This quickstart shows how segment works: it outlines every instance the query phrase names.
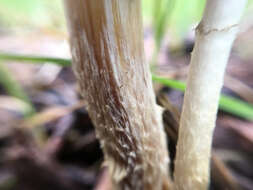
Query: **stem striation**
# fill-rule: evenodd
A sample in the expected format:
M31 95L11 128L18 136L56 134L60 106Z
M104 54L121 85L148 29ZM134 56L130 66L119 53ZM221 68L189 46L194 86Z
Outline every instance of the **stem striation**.
M86 107L95 126L97 136L99 139L105 155L105 165L108 166L111 176L114 189L157 190L168 188L168 154L166 145L166 141L161 119L161 112L156 104L151 80L151 76L148 64L145 64L144 58L141 9L140 0L65 0L65 4L66 14L70 36L71 49L73 61L73 69L77 78L83 97L87 103Z

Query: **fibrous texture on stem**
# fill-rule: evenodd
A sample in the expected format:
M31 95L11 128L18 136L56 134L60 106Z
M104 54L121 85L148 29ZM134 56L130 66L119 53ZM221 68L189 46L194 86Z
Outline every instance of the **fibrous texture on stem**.
M112 178L114 189L133 189L138 190L142 189L149 190L153 189L157 190L164 189L167 184L168 172L168 156L165 135L163 130L160 112L155 102L155 98L152 86L150 73L148 65L144 62L143 43L142 24L140 0L65 0L66 14L70 36L71 48L73 60L73 68L79 84L81 88L81 92L87 104L86 107L95 126L97 136L99 139L103 150L105 154L105 163L108 167Z
M206 6L202 20L196 29L196 39L195 46L193 51L190 65L190 69L187 81L187 87L184 99L184 103L180 123L179 136L175 166L175 179L176 189L183 190L195 189L200 190L208 189L209 173L209 167L210 153L213 131L214 130L220 92L222 87L225 68L227 63L232 44L238 29L238 24L247 0L207 0Z

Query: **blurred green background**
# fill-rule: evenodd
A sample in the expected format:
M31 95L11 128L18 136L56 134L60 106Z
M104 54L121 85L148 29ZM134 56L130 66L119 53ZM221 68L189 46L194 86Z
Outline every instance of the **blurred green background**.
M10 28L22 28L26 29L41 28L56 28L61 30L65 30L65 26L63 13L62 0L4 0L0 0L0 25ZM193 28L194 24L195 24L199 21L204 8L205 1L203 0L142 0L144 20L145 24L149 25L153 23L156 29L162 26L163 30L169 28L171 32L175 37L182 38L186 32ZM249 0L248 13L252 8L253 0Z

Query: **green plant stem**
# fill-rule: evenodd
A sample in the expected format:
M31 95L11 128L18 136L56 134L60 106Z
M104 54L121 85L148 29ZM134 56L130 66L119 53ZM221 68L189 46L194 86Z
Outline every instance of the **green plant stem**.
M226 112L243 118L248 120L253 121L253 105L250 104L244 101L231 97L225 95L221 95L219 103L219 109ZM27 56L12 54L6 54L0 53L0 59L5 60L12 61L16 61L36 63L42 63L47 62L56 64L62 66L70 66L71 64L71 60L69 59L62 59L49 57L35 56ZM180 81L157 76L153 74L152 75L152 80L159 83L171 88L184 92L186 87L185 83ZM3 76L0 72L0 79L1 81L4 75Z

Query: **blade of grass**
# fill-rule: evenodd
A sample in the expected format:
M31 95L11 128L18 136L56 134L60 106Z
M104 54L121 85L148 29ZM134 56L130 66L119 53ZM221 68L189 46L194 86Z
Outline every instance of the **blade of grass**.
M244 101L224 95L221 95L219 103L219 109L226 112L230 113L248 120L253 121L253 105L250 104ZM27 56L12 54L6 54L0 53L0 59L4 60L13 61L29 62L34 63L42 63L47 62L57 64L61 66L70 66L71 64L71 60L69 59L54 58L50 57L36 56ZM177 80L169 79L157 76L153 74L152 75L152 80L159 83L171 88L184 92L186 87L186 83ZM0 73L0 77L5 76Z
M238 116L244 118L248 120L253 121L253 105L240 100L236 98L223 95L221 95L219 103L219 108L224 111Z
M242 101L236 98L230 97L225 95L221 95L220 98L219 105L219 109L226 112L230 113L248 120L253 121L253 105L250 104L244 101ZM179 81L165 78L156 76L157 75L152 75L152 77L153 81L158 82L166 86L179 90L183 92L185 91L186 85L184 82Z
M68 59L56 58L40 56L24 55L13 54L5 53L0 53L0 59L7 61L13 61L22 62L39 63L43 63L47 62L54 63L61 66L69 66L71 63L72 62Z
M28 116L34 113L35 111L33 110L35 110L33 106L25 92L19 84L12 76L7 67L1 62L0 63L0 82L9 95L10 95L19 99L26 103L28 109L24 110L24 115L27 116Z
M153 74L152 75L152 80L159 83L171 88L181 91L183 91L183 93L186 87L185 83L177 80L169 79L157 76Z

